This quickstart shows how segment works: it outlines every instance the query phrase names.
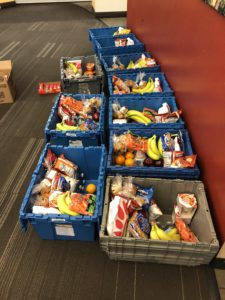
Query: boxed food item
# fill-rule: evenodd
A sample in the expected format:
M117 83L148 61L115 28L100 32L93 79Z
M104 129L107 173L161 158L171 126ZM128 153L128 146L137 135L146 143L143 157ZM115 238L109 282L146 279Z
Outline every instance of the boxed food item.
M16 91L15 84L14 84L12 68L12 64L11 60L8 60L4 61L0 61L0 104L7 103L13 103L15 99Z

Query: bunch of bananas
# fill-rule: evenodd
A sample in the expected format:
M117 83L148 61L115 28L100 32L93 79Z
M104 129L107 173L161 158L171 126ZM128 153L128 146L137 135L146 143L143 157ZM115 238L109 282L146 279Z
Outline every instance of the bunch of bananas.
M71 126L66 124L62 122L61 123L57 123L56 126L56 130L66 131L75 130L79 130L79 127L75 126Z
M153 135L152 137L148 139L147 146L147 154L150 158L154 160L158 160L162 158L163 154L163 151L161 139L160 137L158 142L157 144L156 135Z
M147 125L151 123L151 120L147 117L141 112L136 110L129 110L126 114L126 118L131 119L139 123L143 123L143 124Z
M153 79L150 77L145 87L143 88L134 88L132 89L132 93L136 93L134 94L138 93L142 94L147 93L152 93L154 91L155 85Z
M71 210L70 210L68 206L72 203L72 198L71 200L69 192L67 192L62 194L57 197L57 203L59 211L63 214L67 214L72 216L76 216L79 215L79 214Z
M150 238L154 240L170 240L179 241L181 240L180 235L175 227L166 232L160 228L158 226L155 222L154 224L153 222L150 234Z

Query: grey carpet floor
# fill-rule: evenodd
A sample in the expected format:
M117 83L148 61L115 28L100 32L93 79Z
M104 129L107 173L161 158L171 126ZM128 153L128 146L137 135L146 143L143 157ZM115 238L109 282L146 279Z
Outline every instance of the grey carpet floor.
M36 4L34 5L20 5L0 11L0 60L11 59L13 63L14 74L17 88L17 97L14 104L0 105L0 299L38 299L119 300L171 299L176 300L218 300L218 291L215 281L214 271L208 266L202 266L193 268L174 266L111 261L99 248L98 242L92 243L86 243L71 241L45 241L40 239L30 226L26 234L22 234L18 218L18 212L33 171L44 145L44 127L55 99L55 95L41 96L37 94L38 81L52 81L59 80L59 59L63 56L71 57L92 54L92 49L88 39L88 28L105 26L98 20L94 18L91 13L73 4Z

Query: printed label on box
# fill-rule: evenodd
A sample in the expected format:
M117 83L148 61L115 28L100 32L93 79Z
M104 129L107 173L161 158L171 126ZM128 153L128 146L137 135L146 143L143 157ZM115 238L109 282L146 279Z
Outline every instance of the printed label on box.
M75 236L75 233L73 228L72 225L67 225L69 224L65 225L57 224L56 226L55 224L56 235L65 236Z
M77 140L73 141L71 139L69 142L69 146L76 147L83 147L83 144L81 140Z

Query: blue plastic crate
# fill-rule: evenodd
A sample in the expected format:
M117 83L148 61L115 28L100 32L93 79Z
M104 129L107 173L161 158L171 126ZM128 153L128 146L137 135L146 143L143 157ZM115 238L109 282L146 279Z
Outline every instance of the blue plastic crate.
M158 167L130 167L114 165L113 158L113 147L112 140L113 134L120 135L127 131L125 130L111 130L110 133L110 138L109 153L107 163L107 173L113 175L117 174L134 176L141 177L166 178L189 179L199 179L200 171L197 165L193 168L180 168ZM173 133L177 133L179 131L175 129L149 129L135 129L131 131L133 134L145 137L150 137L155 134L158 137L167 132ZM181 129L183 137L185 149L185 155L192 155L193 153L192 147L191 145L189 136L187 130Z
M96 28L92 28L88 30L89 40L93 42L93 40L97 39L98 38L109 37L113 37L113 34L117 31L119 27L124 27L122 26L115 26L113 27L108 27Z
M99 38L95 40L94 50L100 58L100 60L102 56L112 55L128 53L135 53L144 52L145 48L143 43L134 36L136 35L130 34L129 37L134 41L134 45L126 46L122 46L116 47L115 44L115 39L119 38L117 37L111 37ZM120 36L120 38L125 38L128 36Z
M181 117L179 119L176 123L151 123L147 125L141 123L137 123L113 124L113 113L112 104L114 101L118 102L121 106L125 106L130 110L134 110L143 111L144 108L150 108L158 111L159 107L161 107L164 102L168 103L171 109L171 112L178 110L175 98L173 97L167 97L163 98L153 97L148 99L147 97L132 97L134 98L126 97L118 97L114 96L109 98L109 129L122 129L126 130L139 129L145 129L149 128L154 129L164 128L169 129L169 128L180 129L184 128L185 124Z
M154 80L157 76L158 77L161 83L163 92L146 93L142 95L137 93L137 94L132 93L128 94L115 94L113 93L112 76L114 75L108 75L108 88L110 96L115 96L115 95L119 97L137 97L135 96L141 97L139 96L148 97L168 97L173 96L174 92L173 91L170 87L165 77L165 74L161 72L157 73L153 73L146 71L143 80L148 81L149 76L150 77ZM140 72L135 72L128 74L124 73L118 74L118 77L124 81L130 79L136 81L137 75Z
M71 145L76 146L85 146L83 147L92 146L97 146L104 143L104 129L105 107L105 99L103 94L77 94L79 95L61 93L57 97L45 127L45 134L46 142L50 142L51 144L67 146ZM78 99L76 100L89 99L93 97L98 97L102 99L102 105L100 111L100 116L98 128L96 130L84 131L60 131L55 129L57 123L62 122L57 113L59 101L61 96L62 95L75 97L74 98Z
M113 62L113 58L115 55L112 55L108 56L103 56L101 57L101 61L106 72L109 75L117 74L118 75L122 73L122 74L126 74L137 72L135 71L142 72L146 72L144 71L153 72L160 72L160 65L158 65L151 67L139 68L133 69L113 70L112 67ZM124 66L125 66L126 69L132 59L133 63L134 62L141 58L141 55L143 54L147 57L150 58L152 57L150 53L146 52L142 52L144 53L137 53L124 54L116 55Z
M58 146L47 144L41 155L22 203L19 214L21 224L23 232L27 230L28 222L30 222L39 236L43 239L58 240L72 240L93 241L97 238L98 230L101 221L103 206L104 183L106 162L106 150L104 146L98 147L79 148ZM96 198L96 208L93 216L70 216L66 214L49 214L45 215L41 214L33 214L31 208L31 193L34 185L38 183L44 178L45 170L43 166L44 159L46 155L49 148L58 156L63 153L66 158L78 165L81 172L83 172L85 176L86 184L90 183L95 183L97 187Z

